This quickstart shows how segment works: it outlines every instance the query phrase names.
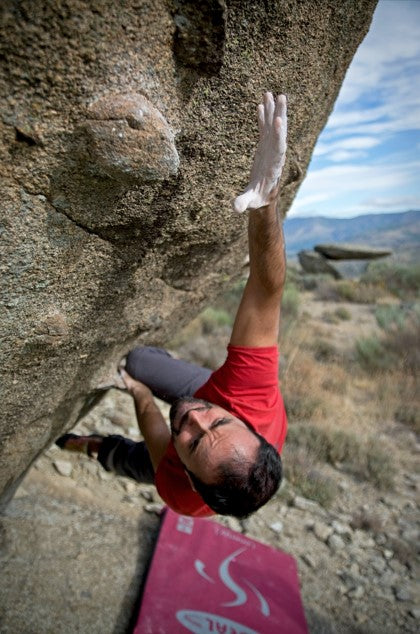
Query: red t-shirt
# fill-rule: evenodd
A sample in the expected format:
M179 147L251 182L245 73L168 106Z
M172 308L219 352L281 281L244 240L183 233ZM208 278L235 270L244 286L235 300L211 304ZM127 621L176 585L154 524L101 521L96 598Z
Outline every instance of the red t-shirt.
M283 400L279 390L278 371L278 350L277 346L252 348L228 345L228 357L225 362L217 371L213 372L208 381L193 395L220 406L248 423L280 452L286 436L287 422ZM203 501L200 495L192 489L171 439L167 451L158 466L155 481L158 492L168 506L178 513L198 517L215 514Z

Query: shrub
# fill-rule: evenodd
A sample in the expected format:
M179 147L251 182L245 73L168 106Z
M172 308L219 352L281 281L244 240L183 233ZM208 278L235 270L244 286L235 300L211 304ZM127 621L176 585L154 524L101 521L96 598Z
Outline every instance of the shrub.
M247 281L246 276L237 281L227 290L219 297L215 304L215 307L225 310L228 314L232 315L232 319L233 319L239 305L242 295L244 289Z
M332 360L337 358L338 353L336 348L333 344L328 341L324 339L315 339L311 347L314 353L315 358L317 361L324 362Z
M368 371L382 371L390 369L394 364L394 356L390 352L386 350L383 344L376 335L371 335L373 336L361 338L356 341L356 351L357 359L364 369Z
M309 420L318 412L320 407L322 407L322 403L320 399L309 394L303 395L292 395L284 394L285 410L286 408L287 415L290 420L302 421Z
M304 290L304 286L303 277L300 270L289 264L287 266L286 285L291 284L297 286L300 290Z
M339 319L336 314L331 312L332 311L324 311L322 315L322 319L326 322L332 324L338 324L340 320Z
M233 323L233 318L225 309L209 307L202 312L200 318L201 318L202 328L203 334L209 334L214 331L217 327L227 326L231 327Z
M386 304L384 305L378 306L375 312L375 317L379 326L383 329L386 330L393 326L399 327L403 326L406 318L406 314L403 307L396 305L392 305Z
M377 317L386 329L384 334L380 339L375 335L357 340L356 345L357 358L361 365L368 371L383 371L398 367L408 374L416 375L420 368L420 318L416 306L399 311L387 310L377 312Z
M297 287L294 283L290 282L286 282L283 294L281 307L282 313L282 318L296 318L298 314L300 299L299 292Z
M341 371L343 369L336 366L332 372L323 380L321 385L323 389L328 391L342 396L347 393L348 384L346 379L347 379L345 372Z
M366 456L367 460L367 470L369 479L380 489L388 489L392 488L395 476L395 467L391 460L387 451L377 445L377 441L370 441L367 447L367 452Z
M334 312L338 319L343 320L350 320L351 318L351 314L349 310L344 307L338 307Z
M354 434L338 429L323 428L308 424L294 424L289 427L288 438L288 444L295 447L302 448L317 460L332 463L330 464L344 463L350 472L362 475L380 488L384 489L392 487L395 474L395 468L390 454L381 447L376 441L370 440L366 443L357 438Z
M420 433L420 409L417 403L410 403L401 402L397 407L394 413L395 418L397 421L407 425L412 428L415 432Z
M375 303L377 299L382 293L380 287L373 285L361 284L354 280L334 280L330 279L319 282L317 293L318 298L324 301L344 301L356 303Z
M337 295L340 300L345 300L351 302L357 301L357 287L355 282L351 280L341 280L336 283L336 291Z
M337 494L337 488L333 480L324 475L316 466L312 457L304 448L289 447L285 449L284 460L284 465L286 480L303 496L313 500L326 507L329 507Z
M410 373L415 377L420 369L420 319L417 313L413 310L407 317L403 325L394 329L390 330L386 333L385 344L391 355L398 360L401 367L406 373Z
M372 262L368 267L366 271L361 278L362 284L374 284L379 285L390 292L401 298L405 298L418 297L420 289L420 264L406 265L399 264L391 261L385 262Z

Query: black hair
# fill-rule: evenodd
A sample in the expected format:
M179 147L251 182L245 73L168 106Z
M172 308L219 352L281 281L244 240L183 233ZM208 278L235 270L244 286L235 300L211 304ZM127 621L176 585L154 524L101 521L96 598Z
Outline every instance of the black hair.
M251 429L260 442L254 463L247 462L240 457L219 465L218 481L214 484L207 484L203 482L193 473L187 469L196 490L201 496L206 504L217 513L223 515L229 515L239 518L245 518L265 504L276 492L280 484L282 476L282 462L277 450L260 435Z

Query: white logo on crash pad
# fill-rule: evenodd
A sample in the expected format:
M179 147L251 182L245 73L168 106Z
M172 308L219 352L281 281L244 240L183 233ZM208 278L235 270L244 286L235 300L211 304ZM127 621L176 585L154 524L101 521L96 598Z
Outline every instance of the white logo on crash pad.
M220 632L224 634L260 634L255 630L234 621L218 615L199 611L187 610L181 610L176 613L176 617L179 622L191 632L195 634L214 634Z
M226 607L234 607L242 605L247 601L248 597L246 591L234 581L229 572L229 565L240 554L247 550L246 548L242 548L235 551L221 562L219 569L219 576L224 585L235 595L235 598L231 601L220 604ZM270 609L266 600L259 590L249 581L245 579L243 580L254 593L259 600L261 613L265 616L270 616ZM194 563L195 569L203 578L212 583L216 583L205 571L205 563L197 559Z

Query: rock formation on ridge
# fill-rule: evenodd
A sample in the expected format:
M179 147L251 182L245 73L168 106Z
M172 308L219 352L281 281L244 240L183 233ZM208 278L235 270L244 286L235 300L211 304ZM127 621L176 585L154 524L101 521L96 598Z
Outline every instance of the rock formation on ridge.
M342 243L338 244L319 244L314 247L314 251L320 254L329 260L372 260L388 256L392 254L392 250L386 249L375 249L365 246Z
M287 93L289 101L289 147L282 187L281 210L285 214L305 173L316 138L327 120L347 68L370 23L376 0L337 0L262 2L246 0L208 0L198 3L185 0L126 0L123 10L116 1L53 0L4 0L2 4L0 140L2 159L2 308L0 320L2 388L2 421L0 429L0 490L8 500L33 459L102 396L98 386L104 383L120 356L134 343L162 344L229 282L241 268L246 241L246 217L232 215L229 201L246 181L256 137L255 107L264 89Z

